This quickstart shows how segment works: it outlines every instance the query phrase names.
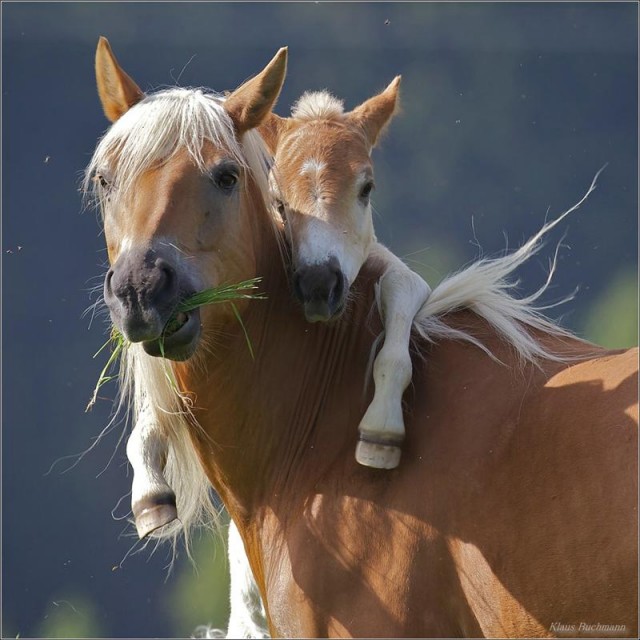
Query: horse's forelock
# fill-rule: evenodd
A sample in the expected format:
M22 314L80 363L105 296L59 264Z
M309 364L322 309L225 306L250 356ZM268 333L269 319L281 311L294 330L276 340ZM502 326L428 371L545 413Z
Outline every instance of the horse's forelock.
M103 192L95 187L93 179L96 174L102 174L121 197L127 197L136 182L146 171L172 158L178 151L185 149L201 172L207 169L202 153L204 143L209 142L218 148L224 148L236 162L250 171L265 201L268 193L267 177L268 167L268 153L257 131L246 132L240 141L236 137L233 123L223 105L225 97L204 89L173 88L150 94L120 118L106 133L100 141L85 172L83 187L85 194L94 193L101 205Z

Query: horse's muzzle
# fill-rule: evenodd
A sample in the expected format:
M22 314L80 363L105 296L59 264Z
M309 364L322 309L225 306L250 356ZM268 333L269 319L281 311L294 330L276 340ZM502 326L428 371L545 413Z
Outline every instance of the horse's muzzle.
M164 357L172 360L181 361L188 359L194 352L200 337L201 330L200 313L199 308L184 314L186 321L176 330L170 333L166 328L160 338L148 341L143 341L142 346L147 354L157 357Z
M293 273L293 287L295 295L303 305L306 319L310 322L318 322L327 321L339 315L343 311L346 295L346 279L340 268L336 258L332 257L325 263L301 266Z
M200 334L200 315L198 310L176 314L176 310L180 302L195 292L188 276L183 273L171 249L162 247L136 248L121 254L105 278L104 295L113 323L130 342L141 342L145 351L151 355L164 357L175 360L185 360L194 353Z

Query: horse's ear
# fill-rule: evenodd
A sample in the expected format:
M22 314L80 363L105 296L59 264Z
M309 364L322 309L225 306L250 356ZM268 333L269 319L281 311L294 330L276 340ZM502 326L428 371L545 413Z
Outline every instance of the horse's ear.
M144 97L144 93L123 69L119 65L106 38L101 36L98 42L95 59L95 67L98 92L105 115L111 122L115 122L127 111Z
M288 120L289 119L280 117L273 113L269 113L269 114L259 127L259 131L270 153L275 155L279 139L286 127Z
M402 76L398 75L394 79L383 92L369 99L357 107L347 115L349 119L361 126L371 147L374 147L381 133L396 111L398 106L399 89Z
M245 132L260 125L268 116L278 97L285 78L287 62L287 48L283 47L276 54L263 71L243 84L230 95L225 102L225 108L233 120L237 134L241 135Z

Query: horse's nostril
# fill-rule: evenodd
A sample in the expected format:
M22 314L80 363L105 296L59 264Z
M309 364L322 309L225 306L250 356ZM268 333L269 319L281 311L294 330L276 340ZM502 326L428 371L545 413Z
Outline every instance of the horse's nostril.
M158 270L158 276L155 283L154 290L157 292L163 292L167 294L172 294L177 288L177 276L175 268L167 261L162 258L158 258L155 262L155 266Z

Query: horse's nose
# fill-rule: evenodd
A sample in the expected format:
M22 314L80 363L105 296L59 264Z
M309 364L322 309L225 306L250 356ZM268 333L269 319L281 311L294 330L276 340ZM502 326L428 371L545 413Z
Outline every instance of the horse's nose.
M306 318L309 322L326 321L342 310L344 302L345 278L336 260L333 258L326 263L317 265L306 265L299 268L293 273L293 287L295 296L303 303Z
M111 312L113 320L117 322L129 340L133 342L153 340L159 337L170 314L174 308L179 294L179 285L176 271L170 262L152 250L145 251L132 251L120 256L114 265L108 272L105 279L104 291L105 301Z
M168 300L173 300L177 292L178 284L175 270L167 260L157 257L151 266L143 264L137 271L132 270L130 260L123 263L117 262L115 266L108 271L105 282L105 298L108 303L110 298L115 298L124 303L134 300L137 296L142 296L147 304L155 306L164 306Z

